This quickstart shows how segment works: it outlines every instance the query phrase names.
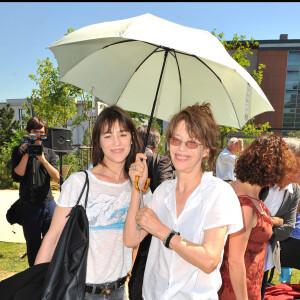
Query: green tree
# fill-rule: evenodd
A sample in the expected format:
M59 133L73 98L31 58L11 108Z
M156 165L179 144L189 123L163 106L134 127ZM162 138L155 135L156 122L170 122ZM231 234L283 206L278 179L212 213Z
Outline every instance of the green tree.
M213 29L212 34L217 37L222 44L228 52L234 52L230 54L235 61L236 61L245 69L250 66L249 56L253 55L252 49L258 47L259 44L252 36L249 42L246 39L246 35L240 35L234 34L232 40L228 42L229 41L224 40L224 34L223 32L216 34L215 31L217 29ZM259 64L256 71L255 69L251 75L257 82L260 86L263 78L263 70L267 66L263 64Z
M218 38L225 48L231 55L233 59L237 62L245 69L250 66L250 61L249 57L254 54L253 53L252 49L258 47L259 44L252 36L250 41L246 41L246 35L240 35L234 34L234 35L231 41L224 40L224 34L223 32L216 34L215 29L213 29L212 34ZM267 131L271 128L268 122L264 124L254 125L254 117L244 125L240 131L243 135L252 136L257 136L264 132L270 134L272 133ZM219 148L223 149L229 134L235 132L239 132L236 128L225 126L219 126ZM263 64L259 64L257 68L251 74L258 84L260 85L263 79L263 70L267 66Z
M287 133L288 137L291 137L300 138L300 130L295 130L297 131L291 131Z
M35 115L44 119L49 127L67 127L67 122L77 115L76 98L83 91L72 85L64 83L59 80L59 70L53 66L53 63L47 58L43 60L38 59L38 67L36 75L30 74L29 77L34 80L38 88L32 90L32 94L27 100L26 110L32 117L32 111Z
M19 129L20 125L20 122L16 120L14 121L13 121L15 110L11 107L9 103L7 104L0 109L0 147L2 147L3 146L5 142L9 142L12 140L13 134L14 131Z
M13 187L13 181L11 175L11 167L12 169L11 161L11 157L12 151L14 147L20 145L20 144L23 140L22 136L25 134L25 131L21 129L17 129L19 130L16 130L12 133L10 141L6 141L0 148L0 189L10 188Z

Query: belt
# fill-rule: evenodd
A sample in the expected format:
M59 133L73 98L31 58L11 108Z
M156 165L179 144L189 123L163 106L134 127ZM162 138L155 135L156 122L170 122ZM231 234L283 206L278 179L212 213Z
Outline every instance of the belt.
M102 286L97 286L97 287L86 285L85 288L85 292L89 294L108 295L109 295L115 290L122 286L125 282L127 278L127 275L122 278L120 278L117 280L116 281L102 284Z

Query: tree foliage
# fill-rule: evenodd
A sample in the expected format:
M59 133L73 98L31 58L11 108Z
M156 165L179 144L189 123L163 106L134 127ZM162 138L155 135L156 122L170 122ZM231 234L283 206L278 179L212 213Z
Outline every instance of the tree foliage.
M19 129L20 125L20 123L17 119L13 121L15 110L11 107L9 103L8 103L0 109L0 147L2 147L3 146L5 142L9 142L12 140L13 134L14 131Z
M254 54L253 53L252 49L258 47L259 44L252 36L250 41L246 41L246 35L240 35L234 34L234 35L231 41L224 40L224 34L223 32L216 34L215 29L211 33L216 36L225 48L231 55L234 60L242 66L246 70L250 65L250 61L249 57ZM226 140L229 134L240 131L243 135L252 137L256 137L262 133L267 133L271 134L273 132L267 132L271 127L268 122L262 124L256 125L254 122L254 117L243 126L241 130L237 130L236 128L225 126L219 126L219 147L223 149ZM263 79L263 70L267 66L263 64L259 64L257 68L258 69L254 69L251 75L256 81L260 85Z
M288 132L288 137L291 137L300 138L300 130L295 130L297 131L292 131Z
M76 97L81 94L81 90L75 86L61 82L59 79L59 70L53 66L53 64L48 57L44 60L38 59L38 68L36 74L37 75L29 74L30 79L34 80L38 88L32 90L32 95L26 99L28 103L26 106L27 113L32 114L33 111L36 116L44 119L49 127L67 127L67 122L75 116L77 115Z
M11 176L11 167L12 169L11 161L11 157L12 151L14 147L20 145L20 144L23 140L22 136L25 134L25 131L21 129L18 129L13 132L11 136L10 141L6 141L3 143L5 144L0 147L0 189L10 188L13 187L13 180Z

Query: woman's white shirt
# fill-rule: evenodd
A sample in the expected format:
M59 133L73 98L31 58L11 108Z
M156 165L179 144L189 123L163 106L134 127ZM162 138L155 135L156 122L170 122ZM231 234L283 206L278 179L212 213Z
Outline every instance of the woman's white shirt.
M145 200L149 208L153 209L162 223L179 233L180 231L180 236L189 241L198 244L202 244L205 230L221 226L229 225L225 240L226 241L228 234L238 231L243 228L243 222L240 204L235 192L229 184L216 177L212 176L212 172L204 172L201 182L188 199L181 214L177 219L175 193L177 179L165 181L156 189L153 195L147 193ZM209 299L211 300L218 299L217 293L221 286L221 282L220 268L223 256L223 251L219 263L216 269L209 274L207 274L185 260L174 251L166 248L160 239L153 237L151 243L144 275L143 294L144 300L156 300Z
M131 197L131 185L129 181L119 184L110 183L97 179L95 175L88 170L89 180L89 192L86 212L89 223L89 245L87 261L87 270L86 283L96 284L114 281L121 277L125 276L131 268L132 260L132 248L128 248L124 245L123 238L123 230L128 209ZM84 184L86 175L82 172L74 173L64 182L57 204L62 207L74 207ZM86 190L81 199L80 204L84 205Z

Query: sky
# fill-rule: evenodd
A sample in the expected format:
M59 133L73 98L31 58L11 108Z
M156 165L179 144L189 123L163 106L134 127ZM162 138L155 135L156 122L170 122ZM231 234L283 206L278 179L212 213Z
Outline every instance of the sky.
M258 40L277 40L281 34L288 34L288 39L300 39L300 20L299 16L300 2L0 2L0 100L23 98L29 97L36 86L34 81L27 75L36 73L38 59L46 59L48 56L56 68L57 63L53 53L46 47L65 35L67 29L71 27L75 30L92 24L129 18L148 13L179 24L211 32L215 27L216 33L224 32L226 40L231 40L234 34L245 35L247 39L254 38Z

